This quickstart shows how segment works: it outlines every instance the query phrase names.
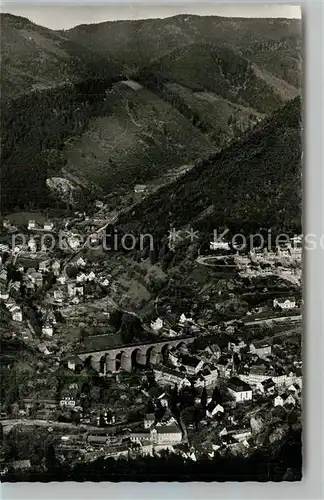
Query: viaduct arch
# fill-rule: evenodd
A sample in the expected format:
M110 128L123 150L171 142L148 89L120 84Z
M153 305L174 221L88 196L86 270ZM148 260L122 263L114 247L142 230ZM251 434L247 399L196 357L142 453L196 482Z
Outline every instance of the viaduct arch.
M155 365L163 361L172 347L179 347L193 342L196 337L188 337L175 340L167 339L160 341L151 343L139 344L109 348L99 351L78 353L77 356L85 364L89 364L97 371L103 374L116 372L120 370L130 372L137 366L146 366Z

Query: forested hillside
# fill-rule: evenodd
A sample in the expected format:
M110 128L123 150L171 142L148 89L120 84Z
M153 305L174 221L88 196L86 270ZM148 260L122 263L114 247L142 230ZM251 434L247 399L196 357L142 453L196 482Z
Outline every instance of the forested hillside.
M224 226L251 231L264 227L271 227L281 230L300 230L301 220L301 190L300 186L301 164L301 146L300 123L301 118L300 99L296 98L285 105L264 122L220 152L204 160L198 161L196 167L185 175L181 180L145 199L132 218L124 221L130 227L143 233L147 231L166 235L171 224L178 228L187 225L193 225L204 232ZM208 208L208 215L203 213Z
M1 14L2 94L1 132L2 136L2 181L5 188L2 195L2 211L31 206L45 207L53 201L46 186L46 178L52 175L72 177L84 185L106 194L118 190L132 189L134 184L161 176L170 169L208 157L248 131L267 115L299 92L301 26L298 20L241 19L192 16L176 16L171 18L136 21L121 21L79 26L71 30L56 32L37 25L27 19L9 14ZM140 85L136 92L124 83L131 80ZM202 164L207 171L210 167L207 159ZM211 202L209 198L200 202L202 206Z

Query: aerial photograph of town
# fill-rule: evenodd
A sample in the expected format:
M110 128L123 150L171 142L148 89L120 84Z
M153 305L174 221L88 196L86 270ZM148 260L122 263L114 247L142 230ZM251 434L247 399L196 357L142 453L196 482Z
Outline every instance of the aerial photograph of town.
M302 133L301 100L302 34L300 9L293 7L236 7L184 10L167 7L134 10L92 7L92 12L56 4L41 16L32 8L1 8L1 183L0 254L0 482L101 481L302 481L302 246Z

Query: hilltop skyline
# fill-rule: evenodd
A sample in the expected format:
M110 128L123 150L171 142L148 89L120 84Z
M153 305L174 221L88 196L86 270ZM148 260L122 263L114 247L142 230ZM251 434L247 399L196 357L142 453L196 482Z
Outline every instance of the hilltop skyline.
M284 5L222 5L203 2L196 5L190 1L183 5L161 4L149 5L137 2L126 5L122 2L103 5L63 5L59 3L55 5L44 5L7 2L1 6L1 12L26 17L35 23L55 30L68 29L81 24L94 24L107 21L124 20L134 20L154 18L164 18L182 14L206 16L210 15L228 17L245 17L292 18L301 19L301 13L300 6Z

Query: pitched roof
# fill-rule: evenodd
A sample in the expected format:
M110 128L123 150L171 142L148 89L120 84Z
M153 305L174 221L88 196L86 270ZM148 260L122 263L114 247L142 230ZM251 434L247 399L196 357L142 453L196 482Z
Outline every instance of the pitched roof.
M276 386L275 385L274 380L273 382L272 378L269 378L267 379L262 382L261 382L264 388L268 388Z
M165 426L161 426L157 428L158 433L165 433L169 434L174 433L181 433L181 431L177 424L173 424L171 425Z
M250 391L252 390L250 386L247 383L236 377L232 377L232 378L228 380L227 387L236 392L246 391Z

